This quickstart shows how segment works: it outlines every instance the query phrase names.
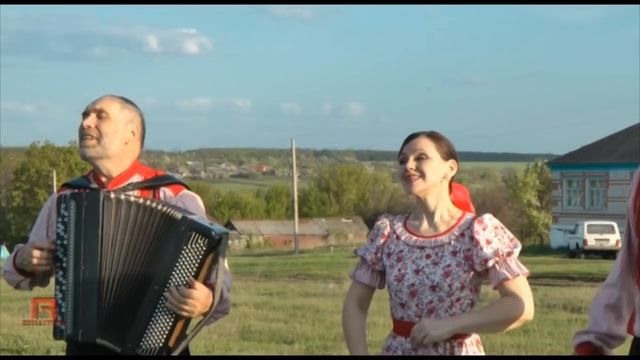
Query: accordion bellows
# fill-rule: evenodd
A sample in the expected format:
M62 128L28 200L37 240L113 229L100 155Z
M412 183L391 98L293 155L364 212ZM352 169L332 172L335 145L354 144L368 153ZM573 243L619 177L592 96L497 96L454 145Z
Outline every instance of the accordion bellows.
M165 294L171 286L187 285L190 278L203 282L224 255L229 234L225 228L194 215L181 208L156 200L102 190L94 190L61 194L57 202L57 234L55 256L55 294L57 315L53 330L55 339L103 345L118 353L127 354L162 355L169 354L186 336L189 320L177 315L165 305Z

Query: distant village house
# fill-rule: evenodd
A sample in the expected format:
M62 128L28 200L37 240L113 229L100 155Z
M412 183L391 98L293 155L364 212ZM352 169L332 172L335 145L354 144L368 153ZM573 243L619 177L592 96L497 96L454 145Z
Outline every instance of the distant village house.
M363 244L366 240L369 231L363 220L359 217L351 217L347 218L321 218L299 219L298 224L298 244L300 249L307 249L326 246L343 246ZM230 245L231 249L264 248L293 249L293 233L294 227L293 220L235 220L231 219L224 226L230 230Z
M587 220L605 220L617 222L621 235L623 235L629 198L630 184L632 174L640 165L640 122L561 156L547 163L551 171L552 179L552 219L551 242L552 247L562 247L562 242L553 240L563 236L559 233L572 229L576 222Z

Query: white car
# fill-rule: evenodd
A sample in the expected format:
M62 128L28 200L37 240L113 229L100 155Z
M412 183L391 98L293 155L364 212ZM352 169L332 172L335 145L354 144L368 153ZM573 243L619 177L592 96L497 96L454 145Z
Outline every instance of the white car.
M621 238L618 227L616 222L597 220L577 222L567 239L568 245L569 257L579 257L584 258L589 253L598 253L611 258L615 258L617 253L621 247Z

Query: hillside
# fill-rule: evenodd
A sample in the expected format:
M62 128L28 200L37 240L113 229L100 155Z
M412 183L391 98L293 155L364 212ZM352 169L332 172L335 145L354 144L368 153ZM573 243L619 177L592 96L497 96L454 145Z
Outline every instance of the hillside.
M290 149L248 148L204 148L182 151L171 151L152 149L145 149L143 156L151 158L158 156L197 158L205 157L215 159L225 159L229 161L240 161L248 159L254 159L258 161L290 157ZM311 149L299 148L296 152L298 156L320 159L338 160L351 159L361 161L395 161L398 152L382 150L353 150ZM539 159L550 160L560 155L545 153L521 153L499 152L481 152L459 151L458 154L461 161L506 162L527 162ZM27 147L0 147L0 157L11 156L21 157Z
M239 148L207 148L184 151L171 151L147 149L143 152L142 161L151 166L156 167L185 178L204 179L250 179L260 175L268 175L274 178L290 176L291 169L290 162L291 153L289 149ZM371 150L356 150L308 149L302 148L296 150L298 173L303 178L313 174L318 167L327 164L361 162L372 168L378 166L393 169L397 154L393 151ZM533 154L482 152L470 152L462 151L458 153L462 163L474 162L481 163L526 163L539 159L549 160L558 156L553 154ZM0 147L0 165L7 177L24 156L27 147Z
M254 159L259 162L263 162L276 159L290 159L290 149L241 148L206 148L183 151L170 151L147 149L144 155L150 158L164 155L197 159L201 158L214 159L224 159L230 162L239 162ZM295 150L298 158L313 158L319 160L343 161L347 160L368 161L396 161L397 151L373 150L352 150L310 149L300 148ZM560 155L547 153L520 153L498 152L480 152L458 151L460 161L505 162L528 162L538 159L550 160Z

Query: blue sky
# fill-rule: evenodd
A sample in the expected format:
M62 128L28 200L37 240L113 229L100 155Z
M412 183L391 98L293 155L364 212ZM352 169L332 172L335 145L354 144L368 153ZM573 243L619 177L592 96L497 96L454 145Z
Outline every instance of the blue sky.
M459 151L477 151L563 154L640 121L640 6L561 6L481 5L475 6L409 5L239 6L203 5L175 6L0 6L0 145L21 146L46 139L62 146L75 139L81 111L87 103L106 93L124 95L140 105L147 119L147 148L170 150L216 147L288 148L292 136L298 147L307 148L396 150L406 135L417 130L438 130L450 138Z

